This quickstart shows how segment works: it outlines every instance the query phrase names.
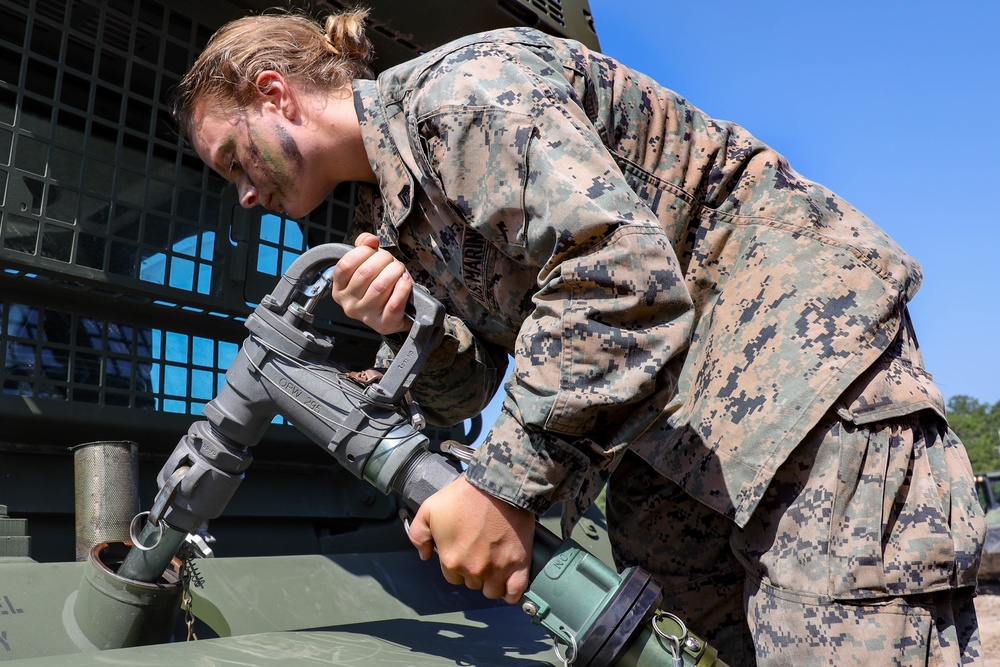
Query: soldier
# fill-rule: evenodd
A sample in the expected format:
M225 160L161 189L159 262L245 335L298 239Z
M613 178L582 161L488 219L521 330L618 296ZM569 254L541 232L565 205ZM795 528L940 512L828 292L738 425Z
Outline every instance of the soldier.
M735 124L714 120L657 82L581 45L521 28L466 37L370 78L363 10L329 16L324 28L298 14L248 17L221 28L179 86L174 115L202 159L238 187L241 203L304 217L344 180L361 183L355 247L337 266L333 295L345 312L383 334L390 351L409 326L402 312L413 280L447 305L446 335L412 388L433 420L447 425L478 413L495 393L512 355L503 409L464 475L423 504L412 525L410 537L425 560L436 545L445 579L515 603L525 590L535 514L565 502L564 531L608 479L609 532L618 566L642 565L664 586L664 603L716 646L728 664L975 664L981 653L973 599L984 528L964 447L947 427L941 395L924 369L906 307L920 283L920 267L881 230L837 195L793 171L781 156Z

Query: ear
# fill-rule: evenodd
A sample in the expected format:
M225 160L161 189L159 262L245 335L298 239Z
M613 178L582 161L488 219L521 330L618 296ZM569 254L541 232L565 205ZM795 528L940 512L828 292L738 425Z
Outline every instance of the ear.
M277 72L270 70L265 70L258 75L255 82L259 96L259 101L263 108L271 107L290 120L294 120L299 111L296 92L285 78Z

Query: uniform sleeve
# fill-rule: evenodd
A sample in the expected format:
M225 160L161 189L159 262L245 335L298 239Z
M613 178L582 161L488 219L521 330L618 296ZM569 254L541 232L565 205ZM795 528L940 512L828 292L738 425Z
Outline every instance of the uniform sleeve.
M444 324L444 335L440 344L433 350L411 386L412 394L418 398L423 415L432 424L450 426L480 414L496 393L508 365L506 352L498 347L488 345L478 340L460 318L447 315ZM378 356L379 365L387 368L403 343L403 335L384 337L385 343Z
M474 485L513 504L537 512L575 495L592 469L605 466L658 415L675 391L679 366L691 332L693 306L674 252L659 222L626 183L618 167L587 118L567 80L532 52L494 44L475 44L442 62L421 94L431 111L418 118L422 146L450 206L501 252L538 269L530 313L519 329L514 352L515 367L507 382L507 396L500 415L465 474ZM525 294L494 292L498 308L523 301ZM434 96L452 101L443 106Z

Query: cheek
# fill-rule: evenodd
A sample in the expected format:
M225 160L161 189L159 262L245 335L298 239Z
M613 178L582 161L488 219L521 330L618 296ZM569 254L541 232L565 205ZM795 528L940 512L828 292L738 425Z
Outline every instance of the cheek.
M275 184L287 189L294 188L304 176L304 158L294 139L282 125L276 124L272 127L273 135L266 144L261 144L263 149L261 153L262 166L271 177Z
M278 187L288 182L287 167L279 146L269 137L257 131L252 131L252 139L249 143L246 164L248 175L259 187L264 186Z
M267 192L285 194L290 190L294 189L295 179L294 174L288 174L287 165L279 161L268 159L266 155L255 163L253 172L248 175L257 187Z
M281 153L284 157L286 162L293 164L300 169L304 163L304 157L298 145L286 128L280 125L276 125L274 129L280 146Z

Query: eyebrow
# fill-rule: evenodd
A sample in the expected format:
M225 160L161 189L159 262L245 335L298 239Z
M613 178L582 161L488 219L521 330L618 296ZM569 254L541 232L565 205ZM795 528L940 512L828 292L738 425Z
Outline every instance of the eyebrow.
M221 157L228 155L232 155L236 147L236 140L231 136L229 136L221 143L218 149L217 155ZM221 176L225 170L225 177L231 176L232 166L232 159L228 160L229 164L223 169L218 170ZM219 164L220 168L224 166L227 160L223 159L223 164Z

